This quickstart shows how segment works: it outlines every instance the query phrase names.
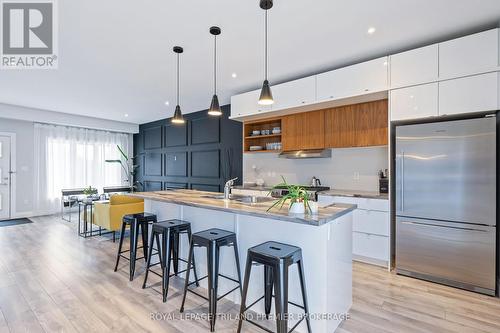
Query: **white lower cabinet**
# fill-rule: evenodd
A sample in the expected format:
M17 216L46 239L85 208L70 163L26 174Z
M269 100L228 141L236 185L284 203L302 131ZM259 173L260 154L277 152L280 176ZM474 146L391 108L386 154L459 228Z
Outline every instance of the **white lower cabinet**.
M353 252L354 260L362 261L380 265L387 266L389 258L389 237L353 231Z
M353 231L352 235L353 247L353 260L371 263L386 267L389 263L390 253L390 226L389 201L384 199L378 199L354 197L319 195L317 200L321 204L332 204L337 203L356 204L358 208L354 211L353 218Z
M389 213L385 212L372 210L356 209L354 213L353 231L366 233L384 236L389 236Z

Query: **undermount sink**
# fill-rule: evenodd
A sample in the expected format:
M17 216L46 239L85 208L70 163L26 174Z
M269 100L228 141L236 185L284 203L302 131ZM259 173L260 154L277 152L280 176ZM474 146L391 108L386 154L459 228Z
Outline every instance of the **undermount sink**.
M234 201L235 201L246 204L250 204L267 202L275 200L275 198L269 197L260 197L248 196L231 194L229 200ZM224 195L204 195L201 197L220 200L224 200Z
M261 203L268 202L276 200L275 198L269 197L258 197L247 196L237 199L233 199L236 201L238 201L242 203L250 203L248 204L257 203Z

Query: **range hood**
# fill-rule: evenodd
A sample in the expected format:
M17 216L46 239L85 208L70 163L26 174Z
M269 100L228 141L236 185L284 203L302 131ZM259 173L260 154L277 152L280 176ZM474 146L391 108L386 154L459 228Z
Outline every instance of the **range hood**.
M286 151L279 154L279 158L296 159L319 158L331 158L331 149L310 149L308 150L304 150Z

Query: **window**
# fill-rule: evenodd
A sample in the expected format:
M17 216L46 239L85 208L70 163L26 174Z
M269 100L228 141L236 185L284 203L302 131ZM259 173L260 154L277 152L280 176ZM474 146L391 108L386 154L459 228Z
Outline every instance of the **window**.
M40 124L35 124L35 162L36 188L35 188L37 212L49 213L58 211L60 203L61 189L80 188L91 186L102 192L102 187L126 184L126 175L119 164L104 162L110 159L120 159L121 155L118 150L117 144L128 154L130 134L117 133L78 128Z

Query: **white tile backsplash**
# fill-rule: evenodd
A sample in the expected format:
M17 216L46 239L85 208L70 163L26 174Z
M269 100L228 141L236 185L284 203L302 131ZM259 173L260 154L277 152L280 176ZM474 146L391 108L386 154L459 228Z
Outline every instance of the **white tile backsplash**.
M353 148L332 149L332 158L322 159L308 159L298 160L279 158L278 154L266 153L243 154L243 173L244 181L253 181L260 178L264 180L267 185L275 185L281 181L282 174L289 183L309 184L313 176L319 178L324 185L332 188L373 191L378 191L378 169L388 169L388 146Z

